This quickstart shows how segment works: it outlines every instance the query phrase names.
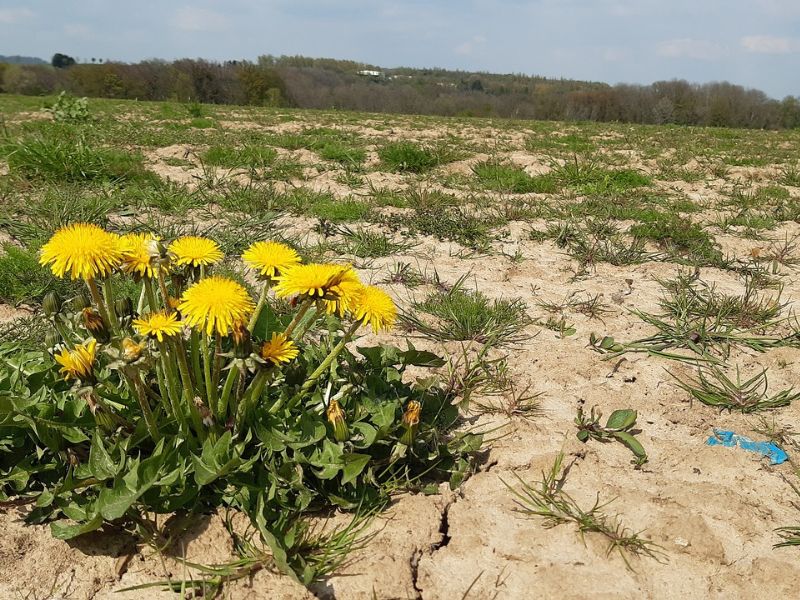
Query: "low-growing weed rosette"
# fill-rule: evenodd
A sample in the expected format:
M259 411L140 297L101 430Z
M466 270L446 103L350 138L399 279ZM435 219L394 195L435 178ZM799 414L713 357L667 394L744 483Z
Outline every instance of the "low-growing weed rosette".
M42 351L26 352L0 346L0 499L19 498L35 503L28 522L50 522L54 535L68 539L107 526L152 533L158 528L149 515L164 513L196 514L227 506L247 513L267 547L270 562L308 582L330 570L332 559L308 558L307 514L334 506L364 514L382 506L393 491L434 488L441 479L457 486L469 472L482 436L454 430L459 414L436 376L412 383L403 375L408 366L439 367L444 362L433 353L387 345L356 347L355 338L365 327L380 335L393 329L398 310L386 291L363 284L350 265L302 263L293 248L279 242L257 242L240 257L260 286L254 298L243 282L212 271L225 258L214 240L192 236L165 242L153 234L113 234L93 225L76 224L60 229L42 249L41 260L57 276L84 280L87 292L65 302L51 294L42 306L52 328ZM138 292L119 298L115 291L138 286ZM324 538L342 544L349 534Z

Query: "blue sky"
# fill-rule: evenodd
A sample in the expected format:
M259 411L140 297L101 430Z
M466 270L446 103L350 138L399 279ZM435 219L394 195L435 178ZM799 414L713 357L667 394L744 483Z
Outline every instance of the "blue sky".
M663 79L681 78L699 82L723 80L761 89L776 98L800 93L800 0L412 0L403 2L384 0L243 0L190 2L169 0L100 1L0 0L0 54L32 55L48 59L56 51L84 59L92 57L128 61L155 58L255 59L259 54L287 54L354 59L384 66L442 67L505 73L512 72L610 82L647 83Z

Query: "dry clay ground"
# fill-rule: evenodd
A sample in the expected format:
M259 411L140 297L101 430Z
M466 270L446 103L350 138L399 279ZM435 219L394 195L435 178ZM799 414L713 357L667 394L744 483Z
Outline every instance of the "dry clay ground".
M616 267L599 261L584 268L552 239L531 238L531 229L546 230L546 217L503 222L487 249L468 253L457 243L420 234L399 254L356 262L364 279L382 283L405 309L434 289L429 283L413 288L384 282L398 260L450 284L469 273L466 285L493 298L523 298L529 317L543 324L549 315L540 302L558 302L576 291L584 297L600 295L606 311L597 319L566 307L562 313L576 333L564 336L535 322L524 326L524 340L491 350L491 357L506 356L515 389L539 392L540 413L507 417L501 412L465 415L465 426L490 431L485 462L459 489L431 496L401 495L370 526L371 537L334 576L308 590L288 578L265 570L223 587L223 598L453 599L458 598L795 598L800 569L796 547L776 549L776 528L800 522L791 483L797 482L791 462L775 467L751 452L705 445L714 427L759 438L756 416L723 412L690 399L667 371L685 380L695 368L677 361L632 352L610 362L587 345L590 332L630 341L654 332L631 309L657 313L664 291L657 279L674 277L681 266L669 258ZM124 588L190 573L179 558L210 565L236 558L220 514L196 524L171 556L160 556L125 539L100 533L69 544L53 539L46 527L23 525L21 507L0 511L0 598L169 598L172 594L151 589L118 593ZM713 227L719 201L737 184L748 190L777 183L778 166L730 167L722 178L708 172L693 181L661 179L657 161L677 149L663 146L660 156L646 158L635 145L621 142L608 151L624 165L652 176L651 193L687 198L702 207L691 219L706 224L725 254L745 260L760 253L774 240L790 239L800 231L795 221L780 222L756 240ZM608 540L597 532L581 536L573 522L546 529L541 518L524 516L507 486L538 482L560 452L571 467L562 488L586 509L599 497L609 518L661 546L658 558L607 553ZM536 175L553 169L553 156L525 148L526 125L436 121L413 126L414 120L370 116L369 122L342 126L366 139L407 139L423 143L453 135L476 144L500 141L493 155ZM640 438L650 460L638 470L631 463L632 454L620 443L578 442L574 420L578 406L597 407L606 415L621 407L638 410ZM441 189L462 198L469 192L447 184L447 175L470 176L472 166L490 155L485 152L439 167L429 177L384 172L371 145L357 193L368 198L376 186L382 190ZM749 375L768 368L771 391L800 386L800 349L785 346L762 353L734 349L726 363ZM183 144L143 149L150 169L162 176L194 187L202 168L191 157L203 151L202 145ZM306 150L281 151L306 165L303 180L276 183L329 191L339 199L354 193L334 168L317 168L322 161ZM295 132L314 125L318 116L293 113L280 124L244 113L219 126L230 131L245 130L251 135ZM741 294L743 280L732 270L701 266L698 277L726 294ZM314 241L316 219L284 214L277 228ZM778 269L788 312L800 296L796 267L782 263ZM400 343L408 336L418 345L458 355L459 342L440 343L400 329L384 340ZM486 197L511 206L531 201L563 202L561 195L485 193ZM617 133L598 126L588 135L600 156ZM790 405L767 415L783 426L798 422L798 406ZM471 402L506 403L510 395L484 396L478 391ZM575 126L554 124L552 135L581 133ZM4 320L23 314L25 309L2 306ZM168 157L187 158L186 165L167 164ZM786 185L790 198L800 198L800 189ZM584 202L580 193L569 193L570 202ZM327 125L336 127L337 115L326 115ZM225 176L246 179L247 175L225 172ZM689 165L702 173L703 165Z

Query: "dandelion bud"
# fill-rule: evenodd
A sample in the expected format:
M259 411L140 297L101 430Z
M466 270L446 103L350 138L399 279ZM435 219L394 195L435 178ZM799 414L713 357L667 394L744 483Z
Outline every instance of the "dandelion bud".
M127 317L133 315L133 304L130 298L126 297L120 297L115 302L115 310L117 315L121 318Z
M402 424L405 430L399 441L408 446L410 446L418 430L420 419L421 406L420 402L411 400L408 404L402 418Z
M52 349L56 347L61 341L61 337L59 333L55 330L51 330L46 334L45 339L45 343L48 349Z
M243 322L237 322L233 324L232 333L232 337L234 344L234 353L237 358L247 358L253 351L253 347L249 330Z
M71 302L72 306L75 311L79 311L83 309L91 306L91 301L88 295L85 291L81 291Z
M335 397L330 400L329 405L326 411L328 421L331 423L334 431L334 438L340 442L346 441L349 437L349 432L344 413L337 399Z
M60 311L62 304L60 297L56 292L52 291L43 298L43 310L46 316L50 318L54 317Z

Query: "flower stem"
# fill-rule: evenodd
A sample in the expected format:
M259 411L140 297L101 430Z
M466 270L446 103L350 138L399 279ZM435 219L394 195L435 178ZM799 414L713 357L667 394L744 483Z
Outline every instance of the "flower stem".
M205 389L203 373L200 356L200 334L193 328L190 335L190 349L192 364L192 368L194 375L194 379L196 383L198 391L202 397L205 395Z
M144 278L144 285L145 291L147 298L148 303L151 312L157 312L159 309L156 296L152 284L152 280L148 278Z
M118 335L120 332L118 318L116 314L113 292L110 279L106 278L103 282L103 292L109 319L111 320L110 326L113 333Z
M112 325L111 320L104 301L96 282L94 279L87 279L86 282L93 302L97 305L98 311L110 331L116 331Z
M216 383L212 379L212 362L213 358L209 346L209 335L204 331L201 338L202 348L203 367L207 399L209 405L209 409L212 415L216 418L217 414L217 388Z
M288 339L296 327L305 314L309 309L314 301L312 298L306 298L297 313L284 332L284 334Z
M156 444L161 438L160 432L149 404L143 382L139 373L134 373L126 378L132 381L136 396L140 406L150 436Z
M226 421L226 415L229 399L235 382L239 373L239 369L233 366L229 369L220 398L218 409L219 411L219 418L222 422Z
M180 402L181 397L178 391L176 374L174 370L174 366L171 361L167 350L167 345L163 342L157 342L160 352L167 385L168 393L172 408L176 418L182 431L188 431L188 425L184 411L182 409Z
M206 436L206 430L202 423L202 419L197 408L194 403L194 396L195 390L187 359L185 347L183 341L180 337L173 338L177 359L178 366L183 386L183 401L189 411L193 426L200 440L204 440Z
M265 281L260 294L258 302L248 324L248 330L252 333L256 325L261 312L265 304L270 284L269 280Z
M261 368L258 372L245 392L242 400L239 405L236 421L237 427L237 431L242 431L247 416L254 406L262 394L271 374L272 368Z
M355 332L362 323L356 320L350 327L336 346L332 349L328 355L312 374L308 377L296 395L287 403L287 408L290 410L296 406L311 389L324 372L332 366L333 362L350 340ZM281 407L280 399L275 405L270 408L271 413L277 412Z

